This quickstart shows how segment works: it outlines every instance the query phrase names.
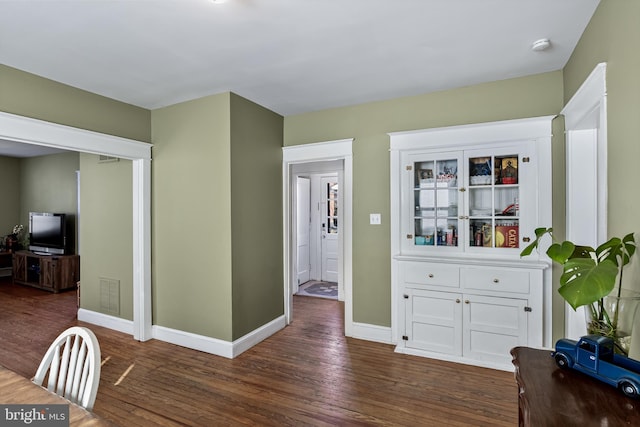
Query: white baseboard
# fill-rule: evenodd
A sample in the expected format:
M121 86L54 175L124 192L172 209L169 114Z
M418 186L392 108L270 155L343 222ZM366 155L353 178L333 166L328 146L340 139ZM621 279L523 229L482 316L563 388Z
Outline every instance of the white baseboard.
M157 325L152 325L152 337L158 340L228 358L233 358L284 328L286 324L284 316L281 316L258 328L235 341L231 342L165 327ZM126 334L133 335L133 322L105 314L84 309L78 309L78 320L115 330Z
M235 357L284 328L286 324L285 316L283 315L270 322L234 341L233 344L233 357Z
M475 359L470 359L460 356L456 356L415 349L400 346L396 346L395 352L398 353L429 358L463 364L488 368L504 371L513 372L515 368L513 364L509 362L502 363L494 361L486 361Z
M351 337L365 340L387 344L392 344L392 333L390 327L384 327L375 325L353 322L351 330Z
M152 337L159 340L212 354L228 358L233 358L233 348L232 343L222 340L170 328L157 325L152 325Z
M126 334L133 335L133 323L132 321L112 316L102 313L80 308L77 314L78 320L118 331Z
M279 317L244 336L232 342L217 339L177 330L156 325L152 326L152 336L157 339L190 348L228 358L233 358L237 356L285 327L285 319L283 315Z

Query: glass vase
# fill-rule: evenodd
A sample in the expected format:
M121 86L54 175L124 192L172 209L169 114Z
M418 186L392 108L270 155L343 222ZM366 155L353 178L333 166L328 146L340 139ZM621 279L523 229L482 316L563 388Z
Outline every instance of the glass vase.
M609 337L614 340L616 353L628 355L631 344L631 340L634 324L634 320L640 304L640 293L630 290L622 289L618 298L618 290L614 289L611 294L605 297L600 301L592 304L591 306L585 307L585 312L588 334L592 334Z

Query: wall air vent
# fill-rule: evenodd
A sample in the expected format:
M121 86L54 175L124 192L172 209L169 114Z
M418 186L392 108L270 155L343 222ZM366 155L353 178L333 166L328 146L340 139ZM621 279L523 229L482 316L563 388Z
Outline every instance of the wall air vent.
M120 160L118 159L120 158L111 156L103 155L99 155L99 159L98 161L99 163L103 163L116 162Z
M103 278L99 278L100 290L100 311L107 314L118 315L120 314L120 281L116 279Z

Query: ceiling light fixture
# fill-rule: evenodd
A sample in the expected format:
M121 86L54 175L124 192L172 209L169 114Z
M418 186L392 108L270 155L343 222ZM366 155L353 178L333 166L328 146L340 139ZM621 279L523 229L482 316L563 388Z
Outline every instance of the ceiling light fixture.
M546 39L540 39L536 41L532 44L531 49L534 51L543 51L549 48L551 44L549 39L544 38Z
M221 4L226 2L228 0L210 0L212 3L217 4Z

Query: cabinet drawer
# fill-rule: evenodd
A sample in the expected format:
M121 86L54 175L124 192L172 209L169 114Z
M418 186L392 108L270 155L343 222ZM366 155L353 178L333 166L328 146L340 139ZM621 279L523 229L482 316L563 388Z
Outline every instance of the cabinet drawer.
M483 290L516 293L529 293L530 283L530 275L528 271L479 268L462 268L460 273L462 285L466 289Z
M457 289L460 285L460 269L456 266L417 262L403 262L400 266L402 280L406 286L417 285L431 285L448 287Z

